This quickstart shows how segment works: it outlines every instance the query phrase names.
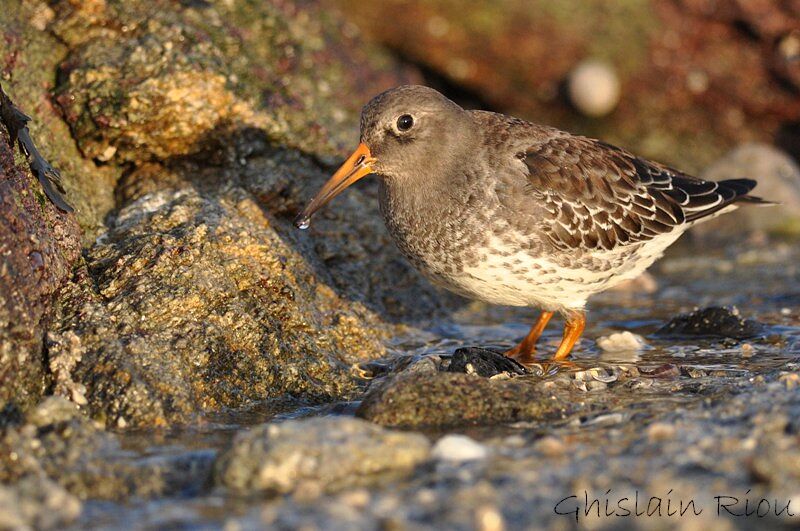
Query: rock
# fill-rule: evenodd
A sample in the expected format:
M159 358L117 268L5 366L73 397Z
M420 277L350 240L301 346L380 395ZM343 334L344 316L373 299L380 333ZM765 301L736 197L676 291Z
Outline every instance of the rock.
M45 398L33 409L27 413L26 418L28 423L38 428L56 424L68 422L74 420L83 421L82 416L80 411L76 404L67 400L63 397L54 396L50 396Z
M160 1L13 2L0 16L9 52L2 60L3 74L14 77L7 90L47 133L42 152L61 168L68 194L85 231L86 258L57 306L47 343L48 359L25 364L27 351L3 362L30 370L5 387L29 407L47 383L111 427L162 425L201 411L293 393L311 400L352 397L359 385L349 365L381 355L388 321L427 317L456 299L438 296L393 250L383 251L389 240L378 214L374 187L365 186L337 202L348 209L322 214L313 234L301 236L281 220L291 217L325 179L341 154L357 140L358 111L371 95L390 86L417 80L415 72L363 42L340 14L324 12L314 2L183 2ZM40 309L31 312L32 349L41 352ZM30 288L23 279L45 308L55 287L46 281ZM77 258L78 245L63 256ZM149 226L167 218L168 227Z
M648 439L652 442L666 441L675 437L677 429L673 424L662 422L654 422L647 427L646 432Z
M363 45L336 13L323 13L314 2L190 2L109 0L95 3L57 2L51 28L72 50L61 67L58 99L82 152L97 160L144 161L198 153L234 130L256 128L265 132L272 142L320 154L340 154L356 140L358 110L371 94L413 78L375 49Z
M2 369L0 380L0 409L10 406L24 409L36 403L46 385L43 355L43 339L53 296L67 279L80 251L80 230L74 216L60 211L45 197L40 184L26 166L16 164L12 148L8 143L5 129L0 123L0 222L0 322L0 365Z
M757 444L752 457L747 464L750 473L756 481L770 484L777 491L794 488L800 485L800 452L797 448L796 438L789 437L777 435L778 436L764 437Z
M581 62L570 72L567 85L571 103L584 115L597 118L610 114L619 103L621 90L619 78L611 65L601 61L591 60L586 60Z
M429 458L430 444L427 438L418 434L390 431L361 420L347 417L321 417L260 426L235 438L230 449L221 456L216 465L216 478L219 483L241 494L264 492L281 494L292 492L301 484L317 483L322 490L329 492L352 486L407 474L418 464Z
M693 392L676 392L672 381L644 392L619 386L608 388L615 396L608 408L591 408L567 422L535 422L482 431L481 444L489 450L486 459L459 467L444 462L418 467L411 478L369 488L369 496L353 490L323 495L311 502L297 500L296 496L283 496L252 506L248 513L229 517L228 524L242 528L369 529L391 526L395 528L475 529L524 528L534 522L537 529L628 528L633 518L645 527L735 528L734 520L717 515L715 495L732 495L740 500L733 510L741 514L748 498L750 511L763 498L782 508L791 500L790 514L738 517L737 522L773 523L779 527L797 527L796 493L800 493L800 463L797 446L800 394L787 392L774 369L769 369L768 381L753 385L751 373L718 381L713 397L693 397ZM636 488L639 493L640 517L633 517ZM617 499L632 514L614 514ZM686 513L681 518L676 511L682 499ZM596 400L600 393L581 395L586 400ZM610 500L609 517L603 513L606 499ZM647 503L652 503L653 516L646 517ZM577 497L566 500L554 511L555 504L571 495ZM473 376L475 383L488 381ZM657 515L659 500L662 514Z
M97 38L74 50L60 72L66 83L60 87L58 96L82 151L88 157L104 162L114 159L123 161L159 159L189 154L200 150L210 133L224 135L229 124L242 123L249 127L258 125L249 113L248 105L228 89L228 78L214 67L223 62L221 55L207 40L182 28L159 27L154 21L143 35L132 34L126 38Z
M56 68L68 52L67 47L49 32L43 30L55 15L45 2L17 0L6 0L0 13L0 40L5 44L0 60L0 72L4 89L19 108L33 119L29 124L32 136L43 156L60 171L68 202L75 208L75 215L83 231L83 243L89 243L101 232L104 218L114 206L114 186L121 172L120 168L112 166L98 166L83 157L51 94L56 77Z
M602 336L598 338L596 342L598 347L605 352L615 352L638 351L643 349L647 344L643 337L624 330L623 332L613 333L608 336Z
M703 178L714 180L737 178L749 178L757 180L758 184L753 194L780 204L767 207L744 207L722 217L698 225L691 230L690 234L702 240L739 240L747 234L757 232L795 236L800 235L800 166L787 154L767 144L750 143L740 145L715 162L702 173Z
M80 514L82 505L78 498L47 478L34 475L30 475L21 479L13 486L0 485L0 529L61 529L75 520Z
M486 458L488 454L487 448L469 437L463 435L449 434L438 440L434 446L432 452L432 457L439 460L459 463L463 462L481 460Z
M528 420L554 419L573 411L573 402L555 396L552 389L545 389L533 382L520 379L504 380L492 380L470 375L455 373L405 373L401 372L371 386L356 414L361 417L385 426L410 427L450 427L470 425L489 425Z
M175 453L171 456L154 459L146 457L137 460L131 452L124 452L117 436L107 432L81 414L76 405L60 397L49 397L34 408L21 421L4 427L0 435L0 482L18 485L30 477L48 478L41 492L45 495L50 481L57 483L74 495L83 498L122 500L132 496L151 496L188 489L198 490L210 477L213 453L206 451ZM54 495L62 496L57 489ZM68 504L70 496L64 495ZM52 517L59 517L56 511Z
M358 361L383 356L384 325L370 310L346 300L324 284L305 259L276 233L268 216L243 189L234 188L212 199L189 189L148 195L119 211L108 233L86 253L87 267L78 273L57 308L50 344L51 358L79 357L68 378L85 386L90 414L114 426L122 419L127 425L161 425L182 419L199 410L241 406L249 401L279 397L287 393L313 400L352 398L359 387L348 367Z
M602 139L695 173L739 142L751 140L771 141L780 127L800 120L800 102L787 86L787 80L800 81L800 63L781 51L794 47L784 38L798 27L799 15L778 1L753 2L723 1L677 1L655 9L651 2L616 2L608 5L578 0L506 0L500 10L493 1L471 2L469 10L449 0L430 0L412 3L395 0L377 0L362 10L360 0L329 0L341 7L365 33L427 69L475 97L478 105ZM615 112L601 121L575 112L560 96L561 84L575 65L587 57L613 62L626 91ZM742 39L741 26L758 29ZM664 79L674 80L666 88Z
M533 447L536 451L540 452L547 457L555 458L564 456L567 452L567 446L562 439L552 436L545 436L536 441Z
M688 337L696 337L746 339L765 334L765 326L757 321L742 318L736 308L731 309L718 307L709 307L675 317L655 333L660 337L678 339Z
M469 374L476 374L483 377L491 377L503 373L511 375L521 375L527 372L524 366L512 358L507 357L500 353L487 349L472 347L458 349L454 352L447 370L450 372L457 372Z

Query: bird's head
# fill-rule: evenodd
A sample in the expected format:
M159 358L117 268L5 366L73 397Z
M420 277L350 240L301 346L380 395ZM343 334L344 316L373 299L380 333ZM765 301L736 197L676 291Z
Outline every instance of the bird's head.
M301 228L307 227L313 214L349 186L367 175L376 174L399 182L433 178L444 174L442 170L455 160L464 147L463 139L468 128L468 115L462 108L435 90L424 86L400 86L380 94L372 99L362 110L361 120L360 143L356 149L328 181L295 220L295 224Z

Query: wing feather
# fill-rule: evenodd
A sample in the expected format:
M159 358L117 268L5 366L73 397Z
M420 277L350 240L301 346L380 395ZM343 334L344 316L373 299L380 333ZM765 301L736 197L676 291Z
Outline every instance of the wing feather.
M538 228L555 247L567 251L580 248L609 250L650 240L714 213L747 195L755 185L755 180L737 179L717 182L701 180L665 166L635 156L620 148L589 138L566 135L554 135L527 148L522 159L527 169L526 191L533 196L548 215L539 216Z

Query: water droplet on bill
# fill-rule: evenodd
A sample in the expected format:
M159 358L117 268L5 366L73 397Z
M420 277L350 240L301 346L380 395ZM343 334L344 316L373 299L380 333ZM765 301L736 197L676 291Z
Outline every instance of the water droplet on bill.
M300 229L303 230L308 229L310 226L310 218L308 217L298 217L295 221L295 226Z

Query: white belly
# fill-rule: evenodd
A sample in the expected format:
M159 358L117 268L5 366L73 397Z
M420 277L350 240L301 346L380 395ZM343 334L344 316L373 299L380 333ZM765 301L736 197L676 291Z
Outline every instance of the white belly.
M487 247L481 250L482 260L476 265L468 267L455 278L448 278L445 286L464 295L495 304L517 306L530 306L555 311L582 309L589 297L639 275L663 254L664 250L678 238L683 231L677 231L626 249L600 252L593 255L596 259L614 264L600 270L577 267L565 267L543 257L533 257L523 251L515 251L498 239L493 239Z

